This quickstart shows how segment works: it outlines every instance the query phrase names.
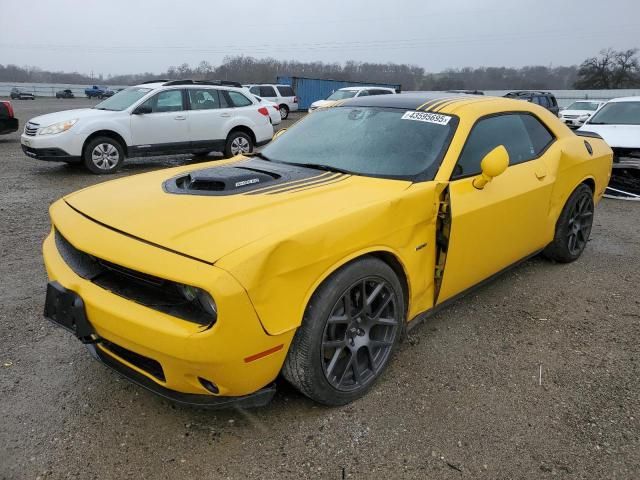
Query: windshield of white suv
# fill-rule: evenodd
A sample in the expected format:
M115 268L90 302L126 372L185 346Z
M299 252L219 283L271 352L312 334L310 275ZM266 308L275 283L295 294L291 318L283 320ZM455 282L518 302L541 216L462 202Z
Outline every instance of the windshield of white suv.
M592 124L609 125L607 124L617 125L640 125L640 101L634 101L632 102L614 102L604 105L591 119L588 123Z
M153 89L148 88L136 87L130 87L115 94L111 97L98 104L93 108L101 110L120 111L125 110L143 97Z
M450 141L458 118L445 115L391 108L355 107L338 107L319 110L293 125L286 133L264 148L260 156L270 161L306 166L323 170L389 178L412 178L419 174L427 180L433 179Z
M353 90L337 90L329 96L326 100L329 100L334 101L346 99L354 97L357 93L357 91Z
M566 108L566 110L579 110L594 111L598 109L599 105L597 102L590 102L578 101L580 102L575 102Z

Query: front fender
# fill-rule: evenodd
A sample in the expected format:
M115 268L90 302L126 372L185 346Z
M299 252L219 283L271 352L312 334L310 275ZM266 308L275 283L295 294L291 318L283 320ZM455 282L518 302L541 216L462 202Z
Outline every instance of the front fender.
M216 266L230 272L246 289L264 328L271 335L278 335L300 326L308 302L320 284L339 268L354 259L373 252L385 252L394 256L404 270L409 291L409 318L433 305L433 274L435 255L435 222L436 218L435 183L429 182L409 189L399 197L352 211L326 222L297 227L240 248L216 262Z

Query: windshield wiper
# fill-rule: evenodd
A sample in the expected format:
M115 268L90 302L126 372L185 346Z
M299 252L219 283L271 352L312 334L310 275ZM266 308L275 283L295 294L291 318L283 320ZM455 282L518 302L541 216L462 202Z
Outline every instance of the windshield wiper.
M606 125L609 123L603 122L590 122L587 124L592 125Z
M267 161L283 164L297 166L301 167L334 172L349 174L353 174L353 172L347 170L332 166L328 165L311 163L294 162L275 160L267 156L260 152L255 152L250 155L253 157L257 157Z
M308 168L320 170L348 174L354 174L351 171L328 165L323 164L307 163L285 162L279 162L284 163L289 165L298 166L305 168Z
M253 157L257 157L267 161L275 161L260 152L254 152L249 156Z

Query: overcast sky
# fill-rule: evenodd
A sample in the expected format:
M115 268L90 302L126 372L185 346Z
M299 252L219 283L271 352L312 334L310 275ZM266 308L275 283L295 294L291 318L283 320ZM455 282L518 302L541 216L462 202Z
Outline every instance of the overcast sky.
M640 0L345 0L301 1L229 0L225 1L189 0L123 1L60 0L48 1L0 0L3 21L0 27L0 64L34 65L44 69L112 74L164 71L169 66L184 63L196 64L204 59L217 66L226 54L308 61L342 62L351 59L361 61L411 63L433 72L452 67L547 65L575 65L606 47L621 49L640 47L638 28Z

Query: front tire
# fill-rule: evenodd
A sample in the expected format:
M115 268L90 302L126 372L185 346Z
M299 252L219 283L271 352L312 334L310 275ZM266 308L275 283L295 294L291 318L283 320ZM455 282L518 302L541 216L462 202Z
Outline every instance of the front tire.
M402 287L394 271L385 263L377 258L367 257L351 263L337 271L318 288L307 307L301 326L297 330L283 367L282 373L285 378L306 396L322 404L335 406L349 403L364 395L383 373L401 336L405 318L405 305Z
M83 157L85 167L94 174L111 174L116 172L122 164L125 157L124 148L118 141L108 137L96 137L85 146Z
M227 139L225 145L224 154L225 158L230 158L234 156L253 152L254 146L253 141L250 135L242 131L235 131L230 134Z
M563 209L557 222L554 239L545 249L543 253L548 259L563 263L573 262L579 258L584 250L588 241L592 227L594 210L593 193L589 186L581 184L572 192Z

